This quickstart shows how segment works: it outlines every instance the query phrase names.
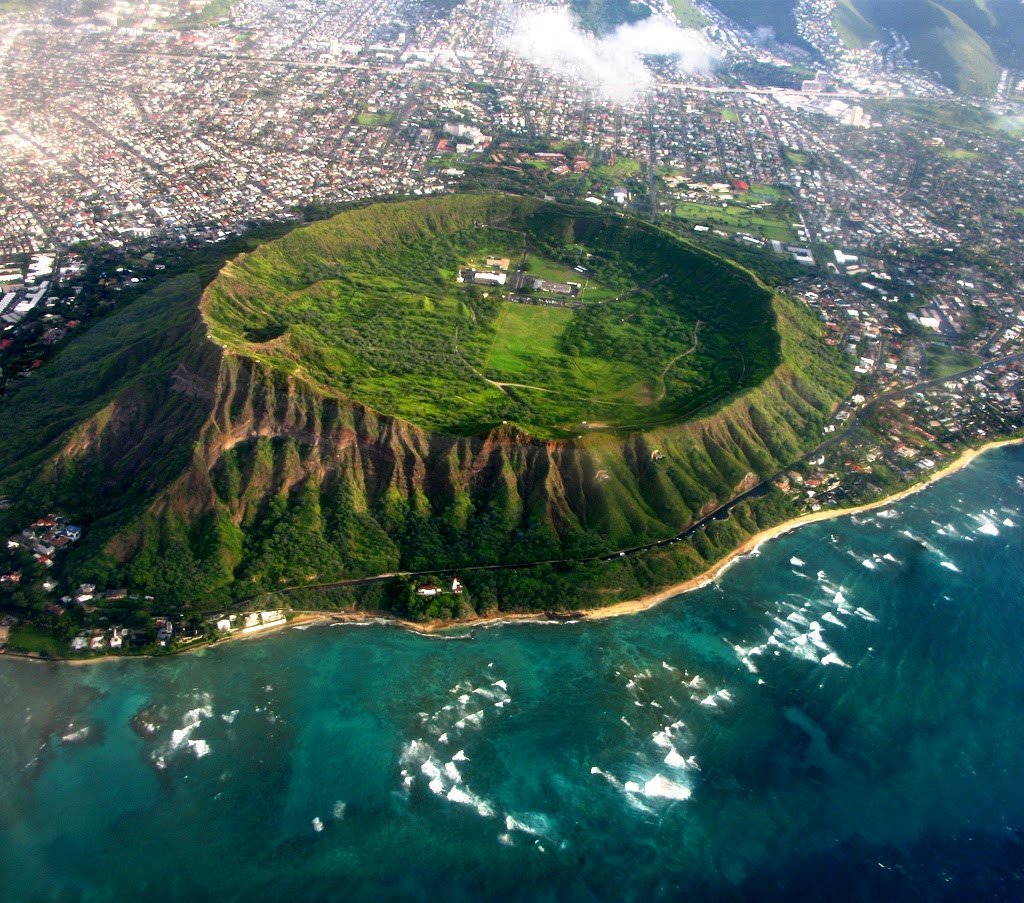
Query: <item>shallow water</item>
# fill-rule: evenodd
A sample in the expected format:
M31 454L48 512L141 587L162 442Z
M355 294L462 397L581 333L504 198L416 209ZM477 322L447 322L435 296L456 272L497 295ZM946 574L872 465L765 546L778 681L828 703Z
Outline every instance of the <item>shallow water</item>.
M387 627L314 627L162 661L126 661L82 669L0 660L0 898L103 900L123 896L222 898L671 899L702 897L909 899L1024 897L1024 655L1024 449L993 451L952 477L883 511L807 527L768 544L709 586L640 616L576 625L517 624L477 631L473 642L420 637Z

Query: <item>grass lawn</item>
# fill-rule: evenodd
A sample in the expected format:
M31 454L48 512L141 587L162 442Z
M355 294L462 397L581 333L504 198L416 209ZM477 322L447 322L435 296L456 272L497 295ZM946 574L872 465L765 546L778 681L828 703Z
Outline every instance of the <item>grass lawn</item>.
M11 629L8 645L11 651L35 654L52 657L58 657L66 655L69 649L67 642L48 631L35 625L19 624Z
M866 102L866 108L887 112L894 111L924 121L971 134L1004 138L1020 137L1024 132L1024 126L1017 117L997 115L986 108L973 106L957 100L951 101L939 99L898 98Z
M617 157L614 165L604 164L593 166L590 172L593 178L612 182L623 182L636 175L640 172L640 164L637 160L626 157Z
M739 123L739 115L735 110L729 109L724 109L721 114L722 120L731 123Z
M567 431L584 422L633 422L646 416L657 417L656 410L646 414L636 408L652 404L660 370L668 361L647 361L645 366L594 355L565 353L562 349L562 338L575 315L573 310L547 306L506 303L497 320L497 334L486 362L486 376L499 382L521 384L512 388L529 397L532 406L546 418L557 420Z
M540 377L535 372L540 361L561 361L563 355L558 346L561 335L573 315L573 311L566 308L507 303L502 306L496 325L496 336L486 361L487 372L492 378L503 381L529 382Z
M528 254L526 262L526 272L551 282L577 282L582 283L581 275L574 270L572 266L556 262L535 254Z
M941 343L932 343L926 349L926 372L927 378L943 378L971 368L981 363L981 358L969 352L952 348Z
M791 148L784 148L783 153L786 161L789 165L799 167L809 167L813 161L813 157L808 153Z
M578 273L571 266L548 259L536 254L529 254L526 261L525 272L550 282L574 282L582 285L579 300L594 303L608 300L621 294L623 290L604 285L590 276ZM587 265L584 257L581 253L582 265Z
M939 150L939 156L945 159L956 161L972 161L977 159L981 156L980 152L967 149L957 148L943 148Z
M376 128L390 126L394 121L394 114L386 113L364 111L355 117L355 123L364 128Z
M720 228L726 231L745 232L773 240L792 242L796 240L796 234L788 220L782 213L771 208L754 211L741 205L731 204L725 207L706 205L684 201L676 206L675 215L686 221Z
M773 186L761 183L752 183L750 192L746 197L756 202L765 201L783 201L789 199L790 195L786 190Z

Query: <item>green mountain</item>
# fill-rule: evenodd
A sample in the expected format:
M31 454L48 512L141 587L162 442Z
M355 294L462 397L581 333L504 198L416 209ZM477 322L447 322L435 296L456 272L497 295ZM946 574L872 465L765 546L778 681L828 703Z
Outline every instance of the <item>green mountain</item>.
M803 40L797 31L794 10L798 0L712 0L712 5L739 25L751 30L770 28L778 40L802 46Z
M646 4L629 0L570 0L570 7L578 18L582 26L587 30L600 35L613 31L621 25L641 20L651 15L651 10Z
M851 49L862 49L868 47L873 41L885 40L885 33L875 23L865 16L855 4L855 0L837 0L837 4L833 14L833 23L844 44Z
M42 511L65 511L87 530L68 562L66 578L144 590L160 609L208 610L271 592L403 570L458 568L469 591L453 608L416 609L385 585L300 591L293 602L397 608L415 616L522 608L556 608L615 601L696 574L759 526L782 517L783 496L772 494L687 541L643 556L509 571L466 571L474 566L579 559L668 537L813 447L833 407L851 386L842 363L820 340L818 321L797 304L771 294L753 275L638 221L504 195L439 198L356 209L292 233L234 261L205 289L195 277L179 276L105 319L66 348L4 404L4 421L13 425L0 449L0 493L16 501L0 523L8 531ZM559 252L580 254L615 294L574 308L501 302L504 312L532 309L553 319L528 331L541 351L509 350L482 286L457 286L449 278L469 254L489 253L501 226L508 242L529 241L528 258L557 269ZM561 378L574 398L588 384L598 404L602 379L624 387L618 423L592 423L568 437L561 403L528 399L554 394ZM475 319L477 331L466 346L483 361L475 387L451 338ZM543 378L544 386L494 388L486 344L501 351L493 367L520 367L522 386ZM642 355L665 355L660 331L670 328L677 344L669 360L654 367ZM507 402L525 421L488 424ZM628 419L645 408L656 414L643 429ZM696 380L685 372L706 341ZM642 283L629 292L612 285L613 277ZM618 314L595 324L589 320L598 309ZM622 371L606 365L622 355Z
M910 55L928 70L937 73L941 82L961 94L985 96L991 94L997 85L1001 67L1021 67L1024 62L1024 6L1017 0L848 0L838 0L832 19L844 43L853 48L862 48L876 40L886 40L889 32L894 31L904 36L910 45ZM718 9L738 23L750 29L771 28L778 38L794 43L801 43L796 27L794 0L711 0Z
M842 0L836 12L836 26L846 43L854 47L862 46L892 30L904 36L910 44L910 55L926 69L937 73L942 82L959 93L967 95L990 95L994 90L1000 77L1000 62L992 46L1005 22L1019 20L1021 7L1006 7L998 14L981 0L902 0L897 4L886 0Z

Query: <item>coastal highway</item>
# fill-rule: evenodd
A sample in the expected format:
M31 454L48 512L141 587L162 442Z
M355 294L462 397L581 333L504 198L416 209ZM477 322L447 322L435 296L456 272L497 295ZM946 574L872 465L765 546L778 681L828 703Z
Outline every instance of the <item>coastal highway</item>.
M685 541L714 522L726 519L734 508L743 503L767 495L774 481L792 468L801 464L842 440L863 423L866 416L880 404L984 372L1008 364L1024 361L1024 352L992 359L974 367L949 376L925 380L906 387L878 394L862 404L844 427L824 440L804 455L752 487L734 496L673 536L643 544L592 556L538 560L526 562L464 566L412 571L396 571L360 578L285 588L266 594L263 599L279 596L284 597L299 590L342 588L369 585L398 578L423 578L482 571L516 570L546 565L560 566L611 561L649 552ZM235 607L251 605L251 599Z

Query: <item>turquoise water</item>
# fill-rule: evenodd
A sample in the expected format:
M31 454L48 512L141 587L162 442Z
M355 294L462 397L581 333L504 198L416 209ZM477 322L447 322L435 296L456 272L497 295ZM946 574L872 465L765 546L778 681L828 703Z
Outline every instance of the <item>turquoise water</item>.
M715 584L642 615L593 624L508 626L478 631L472 642L419 637L388 627L315 627L163 661L126 661L82 669L0 660L0 899L148 898L619 900L706 898L1013 899L1024 898L1024 449L991 452L960 473L886 510L800 529L734 565Z

